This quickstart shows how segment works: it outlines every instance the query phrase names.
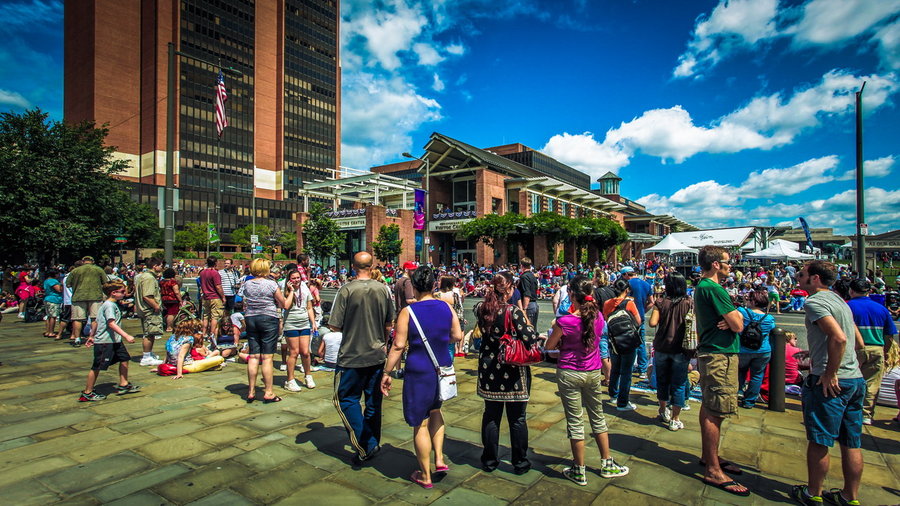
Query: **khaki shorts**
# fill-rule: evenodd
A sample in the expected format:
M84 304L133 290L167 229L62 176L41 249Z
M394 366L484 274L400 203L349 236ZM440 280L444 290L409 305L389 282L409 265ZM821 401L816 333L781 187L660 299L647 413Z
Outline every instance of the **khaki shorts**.
M738 354L699 353L697 358L700 375L699 383L702 393L702 405L709 414L721 418L726 418L736 414L737 408L738 376Z
M224 301L220 299L203 299L203 320L210 320L219 321L224 315Z
M89 317L94 321L97 317L102 301L81 301L72 303L71 316L71 321L84 321Z
M141 316L140 318L142 329L143 337L158 337L163 335L163 325L162 316L159 314L150 314L145 316Z

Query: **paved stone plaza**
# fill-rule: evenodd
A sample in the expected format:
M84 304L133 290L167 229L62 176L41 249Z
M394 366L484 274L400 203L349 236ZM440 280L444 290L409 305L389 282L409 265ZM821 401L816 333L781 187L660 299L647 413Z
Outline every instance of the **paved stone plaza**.
M754 408L724 425L723 456L745 466L745 475L736 478L754 492L750 498L740 498L703 484L698 460L700 439L697 423L698 403L683 415L686 429L672 433L654 420L656 409L653 393L633 393L637 412L607 414L615 458L632 469L627 477L607 481L589 470L589 486L579 488L561 475L570 458L562 408L557 398L553 368L533 367L534 385L528 410L533 470L522 476L513 475L508 461L492 474L479 470L481 402L475 394L474 358L456 360L461 373L460 397L447 403L444 410L447 425L446 455L452 470L429 491L411 483L408 477L415 465L410 429L403 421L398 387L384 405L383 451L368 467L351 468L349 444L331 401L330 373L314 373L319 388L291 394L280 388L285 374L276 374L276 390L285 400L278 404L245 403L245 366L231 363L222 371L189 375L179 381L153 375L133 361L130 379L143 387L143 392L94 403L75 402L91 361L91 352L40 337L42 324L25 324L6 314L0 326L0 450L0 496L5 504L231 504L479 504L755 504L788 501L789 485L805 480L805 438L797 399L789 399L786 414ZM863 437L865 467L861 497L863 505L900 504L900 443L897 428L890 425L894 411L882 407ZM113 370L101 374L97 390L111 395L116 376ZM828 487L839 487L840 458L833 458ZM589 469L599 465L599 455L591 444L587 462ZM124 328L139 333L137 320L127 320ZM128 346L133 356L140 356L140 343ZM501 445L509 440L506 426L501 431Z

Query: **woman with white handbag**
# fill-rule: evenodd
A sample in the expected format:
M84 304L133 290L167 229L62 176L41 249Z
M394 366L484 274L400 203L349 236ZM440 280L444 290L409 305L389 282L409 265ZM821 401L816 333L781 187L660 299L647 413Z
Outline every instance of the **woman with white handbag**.
M456 314L449 303L434 298L432 291L435 279L431 268L422 265L413 272L411 279L417 301L400 311L397 319L395 336L384 371L393 371L400 361L404 350L408 348L405 365L403 392L403 408L405 421L413 428L415 449L419 467L411 476L411 480L424 488L432 488L430 461L432 450L435 455L435 473L445 473L449 471L443 457L444 422L441 410L442 402L456 395L456 379L448 346L462 339L462 331ZM382 377L381 388L384 395L388 396L394 379L386 373Z

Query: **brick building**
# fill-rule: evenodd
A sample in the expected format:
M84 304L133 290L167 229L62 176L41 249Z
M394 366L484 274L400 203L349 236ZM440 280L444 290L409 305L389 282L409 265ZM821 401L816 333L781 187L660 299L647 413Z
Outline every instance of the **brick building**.
M286 0L277 2L237 0L95 0L65 2L64 41L64 115L67 122L90 120L109 124L108 144L116 147L115 155L129 163L124 175L136 200L157 206L166 166L168 43L189 56L178 56L176 81L178 118L175 124L175 170L178 193L175 227L192 222L205 222L210 211L215 218L217 195L221 201L221 231L226 241L231 230L251 223L254 207L257 221L279 230L293 230L296 215L310 198L327 199L327 195L302 193L305 181L336 176L340 160L340 105L339 0ZM219 139L215 124L215 84L219 68L238 70L241 75L224 74L228 97L225 107L229 125Z

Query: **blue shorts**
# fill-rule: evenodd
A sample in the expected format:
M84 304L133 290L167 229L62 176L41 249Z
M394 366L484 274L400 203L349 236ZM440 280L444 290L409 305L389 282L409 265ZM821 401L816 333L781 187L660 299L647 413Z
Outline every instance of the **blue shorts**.
M840 394L835 397L825 397L821 385L817 385L820 376L810 374L804 381L801 394L804 420L808 441L829 447L833 447L835 439L843 446L850 448L861 448L862 410L866 387L865 380L861 378L847 379L839 379Z
M297 337L301 337L305 336L308 337L312 334L310 329L304 329L302 330L287 330L283 332L284 337L288 338Z

